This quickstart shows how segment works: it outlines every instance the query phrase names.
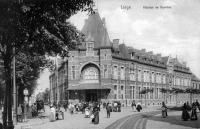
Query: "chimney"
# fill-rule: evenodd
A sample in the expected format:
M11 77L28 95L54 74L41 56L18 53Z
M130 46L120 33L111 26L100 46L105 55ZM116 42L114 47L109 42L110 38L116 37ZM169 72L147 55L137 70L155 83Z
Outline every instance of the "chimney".
M113 48L118 48L119 46L119 39L113 39Z
M105 18L103 16L102 20L104 27L106 23L105 22Z

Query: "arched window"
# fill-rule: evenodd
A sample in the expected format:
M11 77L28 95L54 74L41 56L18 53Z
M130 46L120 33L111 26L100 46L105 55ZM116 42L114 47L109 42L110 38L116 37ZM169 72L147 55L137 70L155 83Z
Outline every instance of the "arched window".
M98 70L94 67L90 67L86 69L83 71L83 79L86 80L97 80L98 78Z

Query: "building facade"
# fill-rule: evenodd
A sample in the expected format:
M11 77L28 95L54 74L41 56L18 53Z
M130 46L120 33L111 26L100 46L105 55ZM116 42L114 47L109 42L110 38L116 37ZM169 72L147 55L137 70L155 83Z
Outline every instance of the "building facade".
M191 79L192 88L195 89L200 90L200 79L198 78L193 74L192 75L192 81ZM193 94L192 97L193 100L191 101L196 101L196 100L200 101L200 94Z
M126 105L130 105L133 100L141 102L146 105L160 105L162 101L169 103L175 103L175 101L181 103L189 99L187 94L181 94L177 95L168 93L162 93L160 89L165 88L165 89L178 88L185 89L191 87L191 81L192 75L190 69L185 64L180 62L177 58L173 58L169 56L163 57L159 54L153 54L153 52L148 52L144 49L140 50L119 43L119 39L110 40L105 23L105 18L101 19L98 13L95 13L86 20L81 33L85 34L85 41L79 44L76 49L70 50L70 54L68 60L63 63L65 67L60 67L57 72L52 73L49 78L50 82L52 100L58 101L58 95L61 101L63 95L63 100L76 101L76 102L83 101L121 101L122 104ZM152 92L149 92L145 94L140 94L143 89L151 89Z

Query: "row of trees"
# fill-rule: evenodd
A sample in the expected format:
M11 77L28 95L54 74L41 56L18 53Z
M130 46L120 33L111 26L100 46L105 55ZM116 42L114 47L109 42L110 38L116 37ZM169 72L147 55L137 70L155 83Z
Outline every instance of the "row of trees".
M50 101L50 92L49 88L46 88L43 92L39 92L36 96L36 100L41 100L45 102L45 103L49 103Z
M48 66L49 66L49 60L46 59L46 56L50 56L57 55L66 56L68 52L68 49L73 49L76 42L80 42L82 39L82 34L70 23L65 21L68 19L79 11L85 11L92 12L93 2L92 0L22 0L4 0L0 2L0 44L0 54L3 61L3 77L5 94L4 95L4 101L3 124L4 128L9 129L13 129L14 127L12 121L12 79L13 76L12 71L12 61L15 56L16 60L16 81L19 88L19 92L23 91L24 87L30 87L30 92L34 91L34 86L36 85L36 81L39 76L40 71Z
M192 103L193 94L200 94L200 89L188 88L184 90L179 88L173 88L169 89L165 88L161 88L160 91L160 92L164 94L163 98L164 100L163 99L164 103L166 99L166 94L168 93L177 95L176 96L176 104L177 106L177 102L178 94L182 93L183 95L183 93L190 94L190 103ZM146 94L151 92L152 94L153 90L154 89L144 89L140 91L139 94L144 94L145 96L145 101L146 99Z

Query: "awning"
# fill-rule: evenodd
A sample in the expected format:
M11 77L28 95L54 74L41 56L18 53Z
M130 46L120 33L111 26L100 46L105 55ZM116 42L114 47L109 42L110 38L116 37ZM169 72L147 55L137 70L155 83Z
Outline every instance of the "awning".
M81 84L74 86L68 86L70 87L66 90L84 90L97 89L97 90L104 89L111 89L109 87L101 86L97 83L98 84Z

